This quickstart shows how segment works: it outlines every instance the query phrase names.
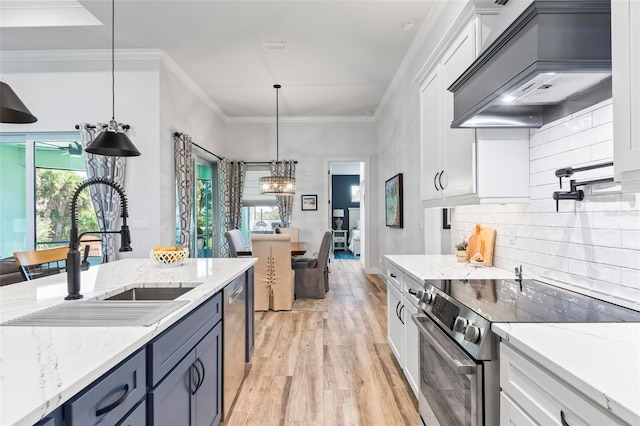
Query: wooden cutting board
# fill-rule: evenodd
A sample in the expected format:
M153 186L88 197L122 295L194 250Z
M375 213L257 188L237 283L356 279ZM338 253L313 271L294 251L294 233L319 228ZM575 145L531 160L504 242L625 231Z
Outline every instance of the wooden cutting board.
M484 266L492 266L496 234L496 229L485 227L478 224L469 238L467 252L467 260L470 261L476 253L481 253L484 259Z

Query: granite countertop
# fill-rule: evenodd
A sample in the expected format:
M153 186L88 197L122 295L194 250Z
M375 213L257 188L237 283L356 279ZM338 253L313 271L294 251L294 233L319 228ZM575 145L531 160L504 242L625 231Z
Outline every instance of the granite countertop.
M455 255L385 255L384 257L392 264L399 268L419 281L439 279L512 279L516 277L514 271L509 271L493 267L482 267L474 266L467 262L458 262Z
M192 286L199 283L195 288L176 299L189 301L151 326L107 327L36 327L0 326L0 425L22 424L32 425L90 384L209 298L257 262L255 258L233 259L187 259L182 265L175 267L162 266L149 259L126 259L94 267L82 273L82 292L84 300L111 295L144 283L151 286L155 283ZM82 303L82 301L63 301L67 294L65 273L31 281L0 287L0 323L61 303Z
M491 329L510 345L531 358L560 378L580 391L606 411L630 424L640 425L640 323L538 324L523 324L495 323Z

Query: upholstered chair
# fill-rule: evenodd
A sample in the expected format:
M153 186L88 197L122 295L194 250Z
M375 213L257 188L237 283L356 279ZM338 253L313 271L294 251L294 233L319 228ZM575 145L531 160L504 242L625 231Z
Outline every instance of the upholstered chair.
M283 234L255 234L251 236L253 257L259 258L254 268L254 283L255 311L262 311L271 309L275 311L292 310L295 274L291 266L291 249L290 236Z
M224 233L224 235L228 243L229 249L229 257L234 258L238 257L238 252L244 251L248 251L244 243L241 232L237 229L233 229Z
M328 279L328 262L332 235L331 231L326 231L323 237L319 251L311 258L306 258L296 259L293 263L293 268L295 271L295 297L299 299L306 298L325 298L325 293L329 290Z
M282 234L286 234L291 236L291 242L299 242L299 228L278 228L280 233Z

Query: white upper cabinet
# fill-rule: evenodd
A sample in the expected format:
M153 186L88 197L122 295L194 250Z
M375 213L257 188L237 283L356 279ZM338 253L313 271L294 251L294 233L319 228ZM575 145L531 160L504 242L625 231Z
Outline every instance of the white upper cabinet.
M440 95L442 88L440 72L440 66L436 66L436 68L427 76L421 90L421 120L421 169L422 173L421 184L421 200L427 200L438 199L442 196L438 181L441 170L442 157L441 152L441 141L443 129L442 106L442 98Z
M614 171L616 180L622 182L624 191L640 191L640 119L640 46L640 0L617 0L611 2L612 53L613 73L614 151Z
M451 128L454 95L446 89L473 63L479 53L481 41L488 28L486 24L489 20L477 14L454 38L422 81L420 91L421 119L421 197L426 207L442 207L458 205L485 203L525 202L529 198L529 133L527 129L515 129L483 130Z

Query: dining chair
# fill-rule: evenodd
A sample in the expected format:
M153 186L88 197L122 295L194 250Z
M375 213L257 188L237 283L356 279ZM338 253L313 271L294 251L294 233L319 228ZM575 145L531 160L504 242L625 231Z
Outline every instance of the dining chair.
M16 262L21 269L22 274L26 280L31 280L45 276L57 274L66 271L66 260L69 247L59 247L57 248L33 251L17 252L13 253Z
M286 234L291 236L291 242L299 242L299 228L285 228L279 227L281 228L278 228L280 233L282 234Z
M255 311L261 311L272 310L277 311L293 309L295 273L292 269L291 260L291 244L289 235L281 234L255 234L251 236L252 246L252 255L258 259L254 269L254 289Z
M328 262L332 236L332 231L326 231L323 237L319 251L311 258L303 258L297 259L293 262L292 266L295 272L295 285L294 289L295 297L299 299L306 298L325 298L325 293L329 290L328 279Z
M238 252L244 251L248 251L244 243L242 235L239 229L234 229L223 233L226 239L229 247L229 258L238 258Z

